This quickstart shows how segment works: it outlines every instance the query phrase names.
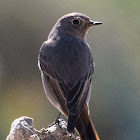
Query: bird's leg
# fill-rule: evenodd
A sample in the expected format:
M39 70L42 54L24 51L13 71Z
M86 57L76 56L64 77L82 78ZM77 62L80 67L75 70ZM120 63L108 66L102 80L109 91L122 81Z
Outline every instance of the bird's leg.
M48 126L50 127L54 125L54 124L58 124L59 126L59 118L61 114L61 111L55 121L51 124Z
M61 112L60 112L54 123L57 124L58 123L59 125L59 118L61 114Z

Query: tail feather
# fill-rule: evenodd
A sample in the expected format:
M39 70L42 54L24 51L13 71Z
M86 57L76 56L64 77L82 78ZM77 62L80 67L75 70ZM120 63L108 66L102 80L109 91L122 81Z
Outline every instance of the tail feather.
M100 139L94 126L88 114L88 110L87 106L85 106L83 112L81 114L76 126L76 128L80 136L81 140L100 140Z
M68 121L67 130L69 133L73 133L74 131L75 124L77 123L78 117L77 115L68 115Z

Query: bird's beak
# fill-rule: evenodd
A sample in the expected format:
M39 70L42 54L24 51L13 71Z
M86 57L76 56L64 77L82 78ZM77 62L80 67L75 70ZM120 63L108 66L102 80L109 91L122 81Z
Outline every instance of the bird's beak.
M103 22L95 21L90 21L90 26L93 26L103 24Z

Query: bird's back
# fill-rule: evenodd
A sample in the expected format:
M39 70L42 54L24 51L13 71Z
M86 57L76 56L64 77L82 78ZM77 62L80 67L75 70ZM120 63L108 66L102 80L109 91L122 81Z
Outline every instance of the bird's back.
M93 60L90 49L87 43L83 40L82 40L72 37L67 36L67 38L62 38L58 40L50 40L44 43L40 51L40 59L43 60L46 65L48 65L48 68L51 69L52 73L56 73L55 74L60 81L63 80L67 86L72 86L72 87L81 79L88 74L93 72Z

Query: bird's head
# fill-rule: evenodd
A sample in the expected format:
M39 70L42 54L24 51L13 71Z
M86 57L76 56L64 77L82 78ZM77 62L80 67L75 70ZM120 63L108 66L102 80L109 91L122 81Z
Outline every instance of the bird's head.
M72 36L79 38L85 38L86 36L86 35L91 27L95 27L94 26L102 24L102 22L95 21L89 20L91 19L87 16L83 14L79 13L72 13L65 15L58 20L56 24L57 25L55 25L59 32L60 29L63 32L65 32Z

